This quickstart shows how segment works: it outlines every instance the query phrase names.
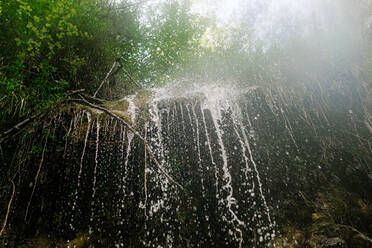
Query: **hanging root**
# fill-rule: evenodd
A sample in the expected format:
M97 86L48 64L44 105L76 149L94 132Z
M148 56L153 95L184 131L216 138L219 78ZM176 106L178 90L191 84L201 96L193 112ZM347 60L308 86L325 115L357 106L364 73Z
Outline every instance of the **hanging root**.
M2 229L0 231L0 237L2 236L5 231L7 223L7 222L9 215L12 203L14 198L15 192L15 185L13 181L13 180L11 181L12 185L12 192L11 197L8 203L7 212L5 216L4 221L2 227Z
M40 162L38 170L35 177L33 188L29 201L27 205L26 211L24 219L25 223L27 220L27 219L29 208L31 204L32 199L35 191L38 180L39 175L43 164L45 152L48 138L49 134L49 131L46 137L44 145Z
M183 186L182 186L171 177L162 167L156 158L152 150L147 141L139 132L123 119L118 116L109 110L103 107L95 105L86 100L83 96L79 94L81 98L79 100L91 107L102 111L111 116L117 120L121 122L135 134L140 140L144 142L144 146L146 150L147 150L149 154L151 159L158 168L171 182L179 187L183 190L184 190Z

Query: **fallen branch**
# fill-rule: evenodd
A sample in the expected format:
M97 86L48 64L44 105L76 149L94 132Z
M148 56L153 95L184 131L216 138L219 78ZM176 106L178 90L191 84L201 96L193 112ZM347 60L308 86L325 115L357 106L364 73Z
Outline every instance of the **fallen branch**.
M101 83L99 87L94 94L93 97L95 97L103 85L104 83L107 79L116 65L117 62L115 61L112 66L110 70L109 71L106 76Z
M80 90L75 90L68 93L70 94L67 94L67 98L68 97L75 94L81 93L85 91L85 89L78 89Z
M12 194L10 199L8 203L7 212L5 216L4 221L2 227L2 229L0 231L0 237L2 236L5 231L7 223L7 221L9 216L10 210L15 193L15 185L12 179L11 183L12 181Z
M106 100L101 99L91 96L90 96L86 94L80 94L82 95L87 99L88 99L97 103L102 104L106 102Z
M20 130L27 124L33 120L41 114L36 114L28 118L17 124L8 130L0 134L0 145L6 138L6 137L13 133L18 131Z
M95 105L86 100L81 94L80 96L81 98L84 103L91 107L102 111L113 117L117 120L121 122L131 130L140 140L144 142L145 149L149 152L150 156L151 159L163 174L173 183L179 187L184 190L184 188L178 183L165 171L157 160L151 148L148 144L147 140L134 128L128 123L123 119L118 116L109 110L100 106Z

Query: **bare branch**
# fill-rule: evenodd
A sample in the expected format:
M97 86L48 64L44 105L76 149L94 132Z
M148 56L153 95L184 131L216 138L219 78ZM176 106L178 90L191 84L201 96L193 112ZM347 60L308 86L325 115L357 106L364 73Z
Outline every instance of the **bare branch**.
M110 70L109 71L106 76L101 83L99 87L94 94L93 97L95 97L103 85L104 83L107 79L116 65L117 62L115 61L112 66Z
M120 62L121 68L128 77L137 87L142 88L144 88L128 73L130 72L127 72L124 68Z
M84 103L91 107L102 111L113 117L128 127L140 140L144 142L145 149L149 152L150 156L151 159L163 174L173 183L179 187L183 190L185 189L177 182L165 171L157 160L153 152L146 139L134 128L129 123L109 110L100 106L95 105L86 100L82 95L80 95Z

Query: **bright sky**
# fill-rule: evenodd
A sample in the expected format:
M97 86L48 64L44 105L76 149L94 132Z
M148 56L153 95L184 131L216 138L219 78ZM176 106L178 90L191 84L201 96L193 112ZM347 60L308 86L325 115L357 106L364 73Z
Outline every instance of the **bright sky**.
M235 11L239 9L239 4L240 4L242 0L194 0L193 8L195 12L205 15L211 14L214 12L216 16L218 21L220 21L224 22L228 20L234 12Z
M224 27L242 23L253 25L257 36L263 39L273 31L280 29L280 25L286 25L293 20L298 24L308 21L321 12L325 11L328 16L329 10L324 10L323 5L331 0L192 0L192 12L207 16L216 16L217 25ZM169 1L171 0L144 0L144 10L146 6L155 6L155 9L162 2ZM255 13L255 18L250 18L249 13ZM128 0L136 2L142 0Z
M218 20L223 22L227 21L238 14L241 10L248 6L252 6L262 4L266 2L269 6L267 10L267 14L276 15L283 11L287 11L294 15L301 16L308 13L313 10L316 4L320 0L194 0L193 10L201 14L209 14L214 11Z

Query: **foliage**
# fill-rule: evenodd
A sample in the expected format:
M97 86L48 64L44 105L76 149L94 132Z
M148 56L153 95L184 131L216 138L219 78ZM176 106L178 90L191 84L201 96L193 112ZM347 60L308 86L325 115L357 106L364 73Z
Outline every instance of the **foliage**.
M191 3L189 0L173 0L168 2L164 2L160 8L150 8L149 13L149 18L141 30L143 39L139 49L140 73L139 77L146 82L150 82L154 85L167 81L179 74L189 64L200 56L201 52L199 44L199 40L205 31L206 25L206 20L195 14L191 13L190 7Z
M63 0L59 1L35 0L16 0L14 1L0 1L0 89L1 107L0 118L6 125L6 120L12 116L16 119L28 116L32 113L40 111L62 99L66 94L67 90L84 88L91 92L96 89L99 82L117 57L127 57L133 49L136 38L138 26L135 13L128 8L117 8L106 1L83 0L79 1ZM119 23L126 23L126 27L122 27Z

